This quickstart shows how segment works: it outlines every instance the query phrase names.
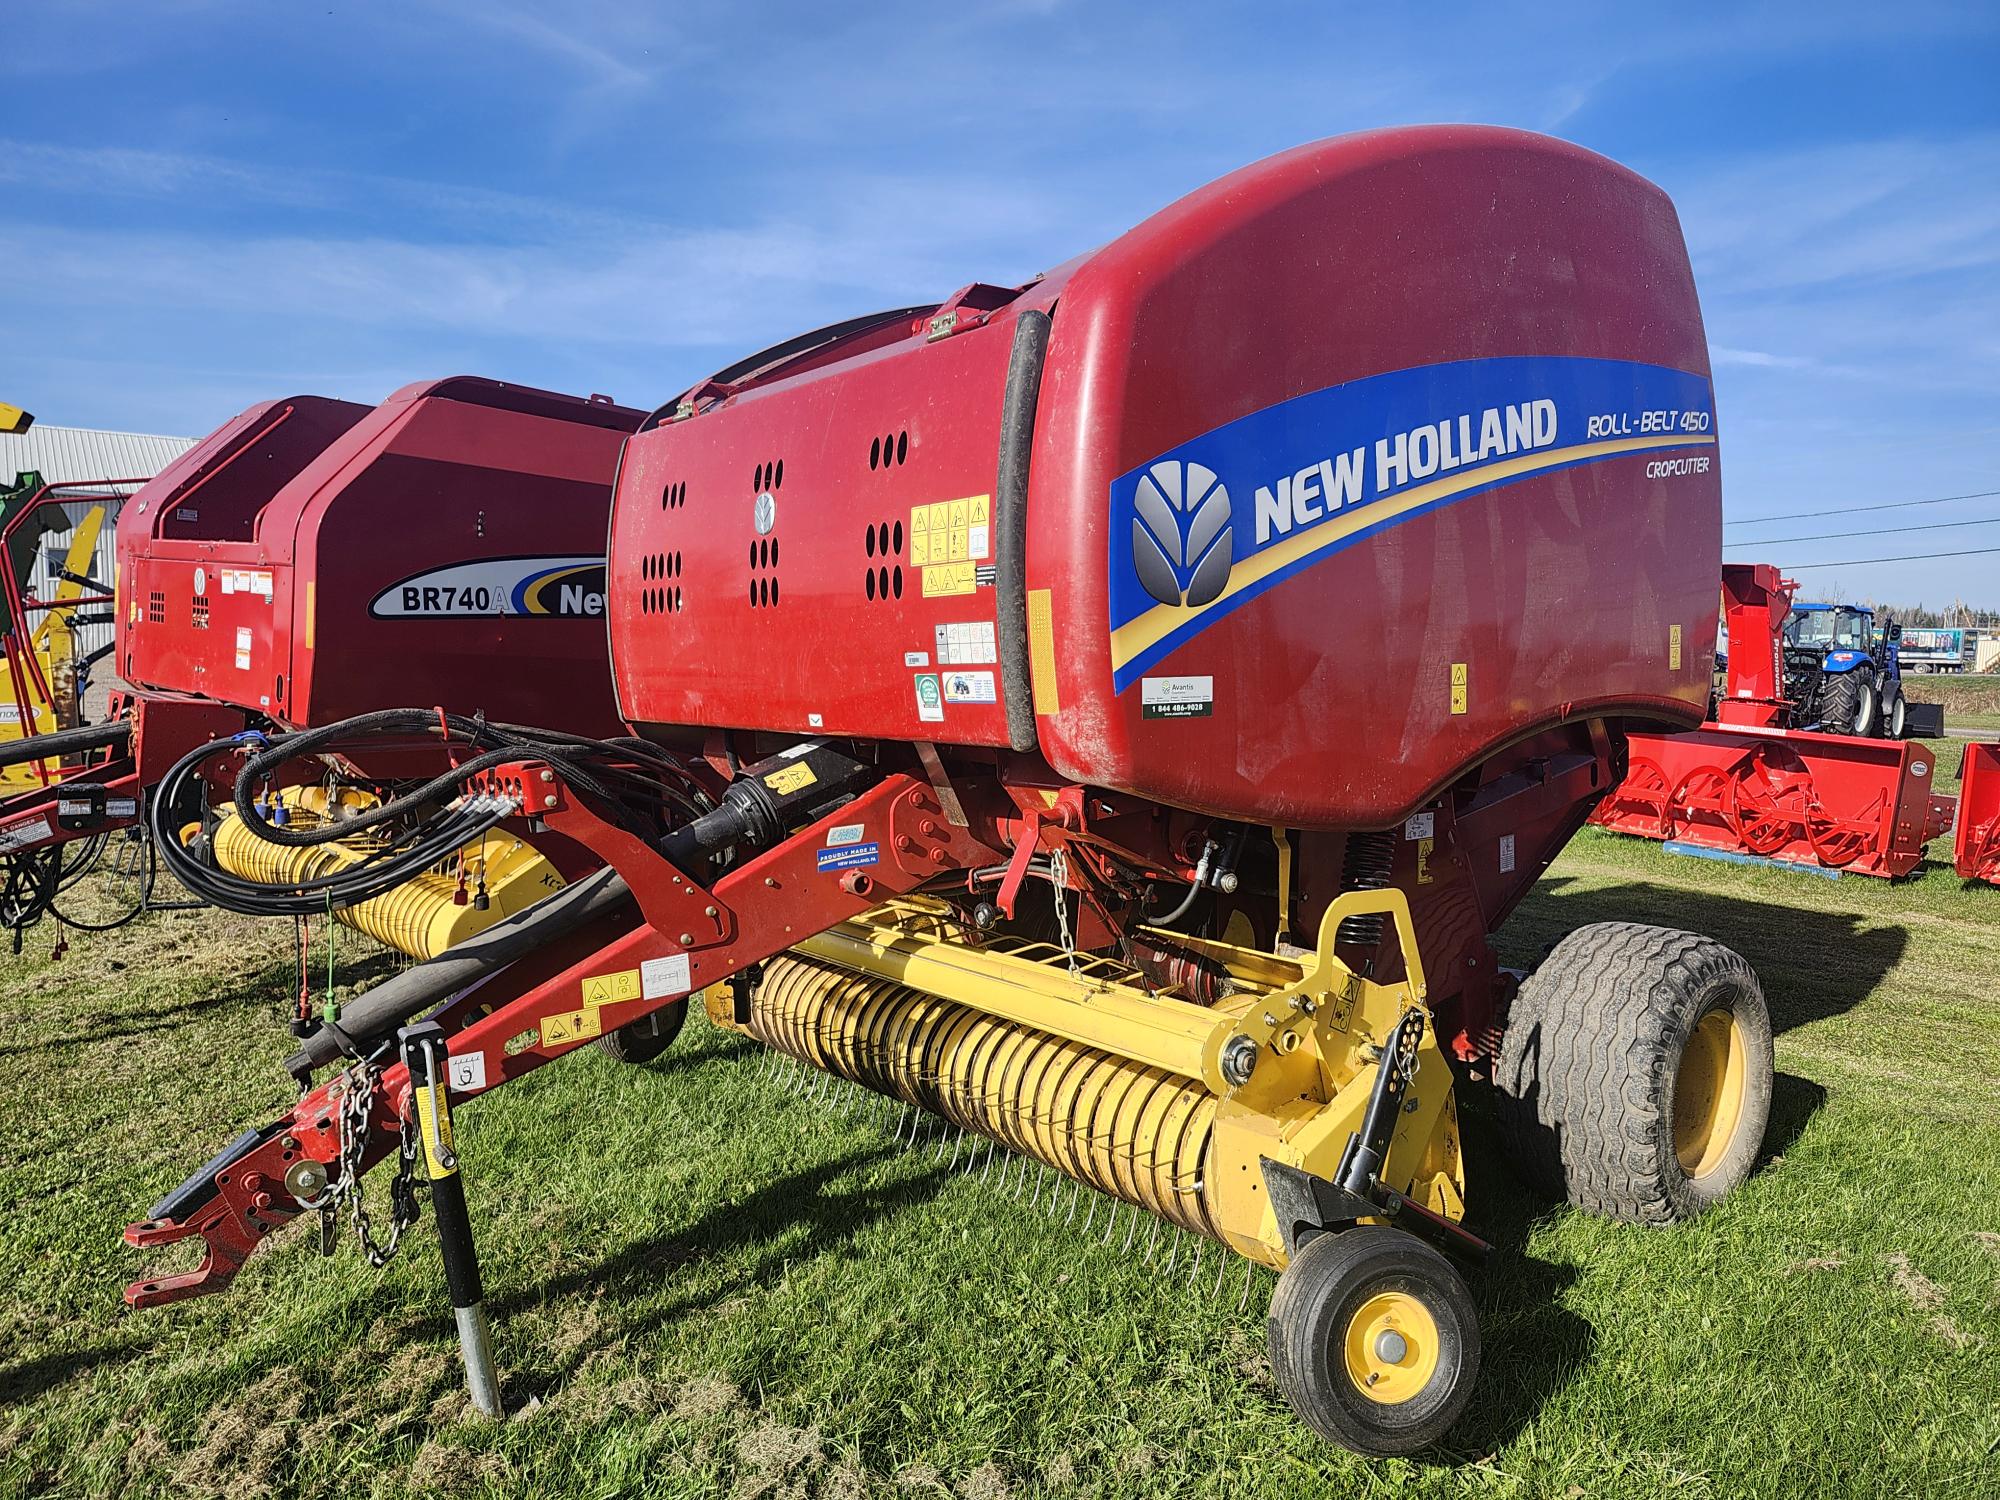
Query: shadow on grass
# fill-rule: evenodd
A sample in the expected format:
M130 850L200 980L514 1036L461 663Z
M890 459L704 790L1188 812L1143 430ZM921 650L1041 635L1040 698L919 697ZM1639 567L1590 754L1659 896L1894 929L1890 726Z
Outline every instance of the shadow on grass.
M178 1029L193 1018L231 1006L283 1001L298 983L296 969L290 961L268 965L210 993L169 1005L101 1016L95 1029L12 1046L0 1046L0 1059L40 1052L54 1052L101 1042ZM381 953L345 967L340 976L342 984L370 987L386 979L406 963L395 953Z
M1580 1275L1576 1268L1543 1260L1528 1252L1527 1244L1538 1225L1570 1210L1523 1183L1507 1164L1492 1130L1490 1114L1482 1102L1465 1113L1476 1126L1465 1134L1468 1182L1473 1185L1467 1222L1496 1247L1493 1257L1471 1280L1481 1310L1483 1362L1479 1391L1466 1418L1453 1430L1451 1451L1440 1455L1460 1461L1497 1450L1517 1437L1547 1402L1585 1368L1597 1341L1591 1323L1562 1304L1563 1295ZM1811 1080L1781 1072L1776 1074L1769 1121L1758 1159L1759 1169L1791 1148L1827 1100L1826 1089Z
M843 1180L884 1161L904 1159L900 1150L884 1145L853 1151L835 1160L788 1175L742 1199L719 1204L691 1224L630 1243L602 1261L547 1280L526 1291L489 1299L488 1310L498 1320L557 1301L582 1297L601 1298L610 1303L642 1301L665 1285L677 1270L728 1259L729 1272L617 1323L605 1337L618 1342L640 1337L750 1291L771 1287L783 1277L787 1266L818 1256L849 1240L866 1225L933 1197L950 1177L941 1169L885 1184ZM509 1405L548 1395L569 1380L597 1347L590 1341L566 1356L558 1367L521 1372L506 1381ZM452 1336L448 1319L434 1319L439 1339Z
M1715 938L1747 959L1763 985L1775 1033L1845 1013L1865 999L1902 957L1910 942L1906 928L1847 913L1784 905L1642 881L1607 887L1580 888L1572 876L1544 880L1509 922L1504 941L1515 954L1534 960L1544 946L1580 926L1607 921L1640 922L1686 930Z
M88 1373L105 1362L126 1360L146 1350L127 1339L119 1339L50 1353L0 1367L0 1410L42 1395L54 1388Z

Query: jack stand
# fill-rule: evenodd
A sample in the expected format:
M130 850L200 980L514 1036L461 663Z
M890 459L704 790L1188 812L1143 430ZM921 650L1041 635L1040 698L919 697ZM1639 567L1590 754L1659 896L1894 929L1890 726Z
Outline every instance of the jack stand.
M471 1402L481 1414L498 1420L504 1413L483 1305L483 1289L452 1130L446 1078L447 1043L442 1028L433 1021L402 1028L397 1034L401 1053L409 1075L448 1287L453 1306Z

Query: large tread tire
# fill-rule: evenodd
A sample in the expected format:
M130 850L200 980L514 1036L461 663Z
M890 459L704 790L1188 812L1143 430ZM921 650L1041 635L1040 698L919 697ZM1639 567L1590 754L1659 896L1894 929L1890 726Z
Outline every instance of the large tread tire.
M1634 1224L1665 1225L1693 1218L1747 1179L1761 1147L1774 1087L1772 1028L1760 985L1748 962L1726 946L1697 934L1633 923L1600 923L1580 928L1559 942L1513 1000L1494 1080L1494 1106L1500 1134L1517 1170L1531 1185L1591 1212ZM1715 1130L1711 1152L1689 1169L1676 1145L1675 1108L1683 1061L1704 1018L1719 1010L1735 1020L1711 1022L1704 1039L1727 1030L1740 1051L1740 1092L1732 1091L1728 1127Z
M1458 1419L1470 1399L1481 1359L1476 1308L1461 1276L1437 1250L1406 1232L1383 1226L1361 1226L1335 1233L1321 1233L1302 1243L1278 1281L1269 1313L1268 1344L1274 1379L1297 1414L1321 1436L1369 1457L1403 1456L1435 1445ZM1349 1374L1348 1334L1371 1301L1389 1296L1421 1303L1431 1349L1419 1351L1414 1331L1404 1363L1424 1359L1431 1371L1426 1379L1420 1370L1394 1404L1378 1400Z
M625 1026L599 1036L595 1042L599 1049L616 1060L634 1065L649 1063L665 1053L679 1035L686 1021L688 1009L687 1001L683 999L659 1009Z
M1821 694L1820 730L1827 733L1858 737L1866 737L1875 733L1879 712L1879 702L1873 682L1863 670L1858 669L1826 679Z

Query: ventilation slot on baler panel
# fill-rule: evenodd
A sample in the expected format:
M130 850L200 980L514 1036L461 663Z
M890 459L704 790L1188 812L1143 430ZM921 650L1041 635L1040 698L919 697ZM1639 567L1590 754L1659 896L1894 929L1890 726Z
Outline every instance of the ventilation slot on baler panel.
M777 571L779 556L778 538L774 535L757 539L750 544L749 553L750 561L749 602L753 608L775 607L779 602L779 582Z
M641 614L679 613L684 601L680 580L684 564L681 551L649 553L641 558L642 591L641 596Z
M163 591L154 590L149 593L147 616L150 623L164 624L166 619L166 597Z
M871 444L868 467L872 470L901 466L908 461L909 435L906 429L874 439Z
M752 608L773 608L780 603L778 567L780 547L775 533L777 496L785 476L785 461L780 458L756 466L753 472L753 520L759 534L749 543L749 563L748 600Z
M864 547L865 559L863 593L869 601L885 601L902 598L904 582L901 560L904 543L904 523L899 519L893 522L885 521L864 528Z
M207 629L209 624L210 600L207 595L195 595L191 602L191 627L198 630Z

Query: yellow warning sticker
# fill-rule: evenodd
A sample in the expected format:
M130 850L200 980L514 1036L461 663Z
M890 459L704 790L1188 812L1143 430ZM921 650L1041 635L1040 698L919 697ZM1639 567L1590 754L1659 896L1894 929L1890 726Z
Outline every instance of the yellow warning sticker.
M436 1144L455 1154L455 1148L449 1111L436 1109L431 1088L417 1088L414 1093L419 1119L419 1131L429 1175L432 1180L441 1180L450 1176L457 1170L455 1164L448 1166L438 1155Z
M1359 994L1358 978L1355 983L1330 996L1326 1007L1325 1024L1328 1030L1343 1033L1348 1030Z
M912 566L922 568L943 564L985 561L991 554L991 496L980 495L912 507L910 527L910 561ZM927 575L927 594L970 592L970 588L929 588Z
M1468 711L1468 669L1466 663L1459 662L1451 664L1450 689L1450 714L1455 715L1465 715Z
M780 794L788 794L799 791L816 783L817 779L810 766L800 761L765 775L762 779L767 787Z
M1060 711L1053 633L1051 591L1047 589L1029 590L1027 598L1027 621L1030 650L1031 682L1034 712L1038 715L1054 715Z
M639 999L642 993L639 970L637 968L586 977L582 985L582 1000L587 1008Z
M924 598L973 594L975 590L975 564L969 560L959 562L942 562L923 567L922 573ZM933 532L932 540L933 556L938 538Z
M1429 863L1435 844L1435 837L1425 837L1417 840L1416 861L1416 877L1418 885L1426 885L1434 883L1434 877L1429 868Z
M540 1023L541 1045L546 1047L594 1038L602 1034L601 1014L597 1006L588 1006L581 1009L545 1017Z
M1682 627L1679 623L1670 626L1669 663L1671 670L1680 670L1682 663Z

